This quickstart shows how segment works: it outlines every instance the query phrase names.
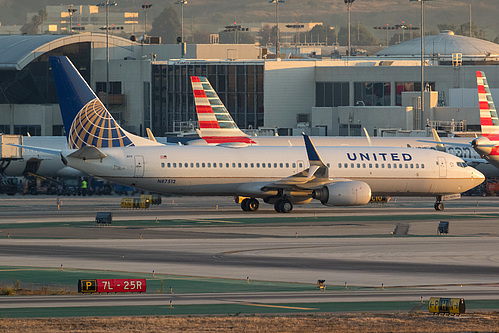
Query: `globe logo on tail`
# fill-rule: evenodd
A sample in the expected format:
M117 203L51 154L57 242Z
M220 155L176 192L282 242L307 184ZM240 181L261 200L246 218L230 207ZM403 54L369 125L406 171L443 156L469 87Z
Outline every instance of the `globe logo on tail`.
M79 112L76 116L71 126L68 140L70 149L78 149L86 145L91 145L98 148L115 147L120 147L135 146L122 128L117 123L97 97L86 104Z

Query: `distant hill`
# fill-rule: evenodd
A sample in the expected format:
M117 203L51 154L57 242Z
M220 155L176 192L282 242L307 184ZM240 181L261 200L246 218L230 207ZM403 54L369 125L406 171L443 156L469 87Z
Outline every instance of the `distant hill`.
M275 5L269 4L267 0L189 0L184 9L185 30L189 34L191 29L215 32L219 28L236 22L240 24L266 21L275 22ZM488 40L494 40L499 34L499 5L498 0L433 0L425 3L426 13L426 30L437 32L437 23L448 23L461 24L469 22L469 5L472 1L472 21L481 28L486 30ZM398 24L402 21L416 25L420 24L420 3L407 0L355 0L352 6L351 18L353 27L359 23L368 27ZM343 0L287 0L279 6L280 22L322 22L338 28L347 24L347 11ZM78 1L68 0L0 0L0 21L3 25L24 24L27 12L35 12L47 5L66 4L79 5ZM110 10L135 11L141 11L141 6L144 1L134 0L115 0L119 5ZM162 11L168 2L149 0L153 4L153 8L147 18L152 19ZM376 37L384 40L384 32L372 30ZM86 0L79 2L87 4L92 3ZM101 1L97 0L95 4Z

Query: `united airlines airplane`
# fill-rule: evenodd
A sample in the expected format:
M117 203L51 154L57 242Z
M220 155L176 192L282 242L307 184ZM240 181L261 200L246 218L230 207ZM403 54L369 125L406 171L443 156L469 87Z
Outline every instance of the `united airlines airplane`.
M160 193L196 196L224 195L249 197L240 204L244 211L254 211L258 209L260 199L269 204L273 204L277 212L286 213L291 211L294 204L304 204L316 199L328 206L353 206L367 204L372 195L422 196L436 196L435 210L443 210L442 196L461 193L480 184L485 179L481 173L466 165L462 159L442 152L394 147L315 147L307 135L303 138L305 146L272 147L268 146L254 146L238 143L213 146L168 146L130 134L119 126L91 89L66 57L51 57L50 61L70 149L60 151L63 163L89 174L123 184Z

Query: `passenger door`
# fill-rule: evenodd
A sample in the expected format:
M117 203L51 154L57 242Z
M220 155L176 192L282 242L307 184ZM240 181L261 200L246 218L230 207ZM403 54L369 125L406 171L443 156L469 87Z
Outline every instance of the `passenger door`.
M135 157L134 155L135 165L134 177L143 177L144 173L144 157L140 155L136 155Z

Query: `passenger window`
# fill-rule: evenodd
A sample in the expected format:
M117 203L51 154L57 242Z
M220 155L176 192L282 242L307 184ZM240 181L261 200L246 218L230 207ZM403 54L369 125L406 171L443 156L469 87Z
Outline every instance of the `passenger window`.
M170 168L171 166L171 164L169 163L167 163L167 167Z
M199 168L200 166L198 161L196 164L196 168Z
M338 163L338 168L341 168L342 166L342 164L340 163Z
M397 164L395 162L394 164L394 168L397 168Z
M357 166L357 168L360 168L360 163L358 163Z
M289 168L289 163L286 163L286 168Z
M182 166L182 163L179 163L179 168L182 168L183 164Z
M202 168L205 168L206 165L203 161L202 166Z
M264 163L262 163L262 168L265 168L266 166L266 164Z
M296 168L296 163L293 163L292 166L292 168Z
M256 163L256 167L259 168L260 168L260 163Z
M384 162L382 165L381 163L381 168L384 168L385 167Z
M268 163L268 168L271 168L271 163Z
M213 163L213 167L216 168L217 167L217 163Z
M250 166L252 168L254 168L254 163L251 163Z
M223 163L219 163L219 168L223 168Z
M344 167L347 168L348 168L348 164L346 163L344 163Z
M399 164L399 168L403 168L402 164Z
M423 164L421 164L421 168L425 168L425 165Z
M283 168L283 163L281 163L279 164L280 168Z
M242 164L240 163L238 163L238 168L241 168L242 166Z
M207 167L210 168L211 168L211 163L207 163Z
M229 168L230 164L228 163L226 163L226 168Z
M301 169L303 166L303 165L300 161L299 166Z
M187 168L188 168L189 164L188 163L184 163L184 167Z
M232 167L235 168L236 166L236 164L234 163L232 163Z
M419 164L414 165L417 167L415 168L419 168Z
M162 169L163 168L165 167L165 163L162 162L161 165Z
M277 168L277 163L274 163L274 168Z
M375 164L375 168L379 168L379 164Z
M355 167L354 163L351 163L351 168L354 168Z
M244 167L247 168L248 168L248 163L244 163Z
M388 163L387 166L387 168L391 168L391 163Z

